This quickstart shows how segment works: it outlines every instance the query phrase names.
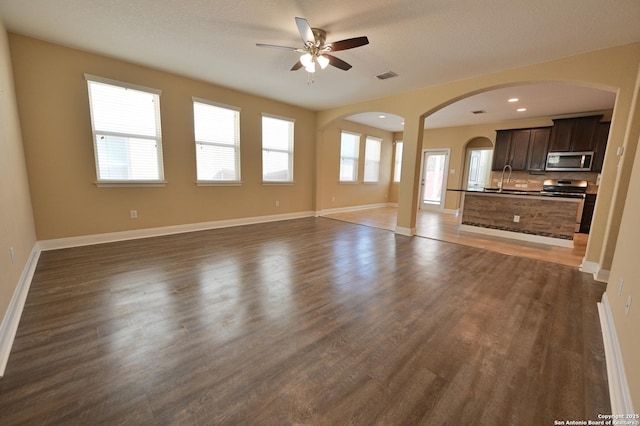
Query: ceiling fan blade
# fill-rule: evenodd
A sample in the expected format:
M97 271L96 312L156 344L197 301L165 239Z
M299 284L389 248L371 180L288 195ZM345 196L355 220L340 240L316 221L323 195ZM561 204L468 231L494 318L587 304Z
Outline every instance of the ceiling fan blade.
M291 69L291 71L295 71L303 67L302 63L299 61L297 61L293 66Z
M323 55L326 56L329 60L329 64L340 69L344 70L348 70L353 67L352 66L346 62L334 56L327 54Z
M310 46L316 43L315 37L311 28L307 20L299 17L295 17L296 24L300 33L302 39L306 46Z
M337 51L345 50L354 48L369 44L368 38L365 36L357 37L343 40L331 43L327 45L332 52Z
M271 48L287 50L296 51L298 48L284 46L274 45L268 44L256 43L256 46L266 48Z

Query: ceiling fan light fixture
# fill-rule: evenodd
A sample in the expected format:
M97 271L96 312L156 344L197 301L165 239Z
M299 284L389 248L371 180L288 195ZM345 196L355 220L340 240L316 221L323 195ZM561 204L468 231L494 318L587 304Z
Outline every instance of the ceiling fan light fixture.
M326 57L322 55L321 55L317 57L317 61L321 68L321 69L325 69L328 66L329 62L329 58Z
M310 53L306 53L300 56L300 62L305 68L309 66L313 63L313 58L311 54Z
M305 70L310 73L315 73L316 67L315 61L311 61L308 65L305 66Z

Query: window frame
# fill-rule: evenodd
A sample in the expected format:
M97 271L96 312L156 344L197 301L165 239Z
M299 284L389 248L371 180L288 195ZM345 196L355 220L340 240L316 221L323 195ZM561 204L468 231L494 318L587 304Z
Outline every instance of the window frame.
M234 106L213 101L197 97L192 97L193 127L194 125L194 142L196 150L195 156L196 160L196 184L199 186L238 186L242 185L241 162L241 151L240 118L241 108ZM234 125L236 131L234 145L206 141L198 141L196 133L196 124L195 109L196 103L228 110L238 114L234 117L237 121ZM234 161L237 172L236 179L232 180L216 179L200 179L198 176L198 158L197 149L200 144L205 145L229 148L234 147Z
M353 131L341 130L340 137L340 151L339 174L339 183L344 184L354 184L358 183L359 169L359 154L362 134ZM356 157L351 157L343 155L343 135L357 136L357 145L354 151ZM353 161L353 168L354 172L351 179L347 180L343 178L342 174L342 170L343 162L346 159Z
M160 186L166 186L167 183L164 175L164 165L162 141L162 132L160 102L161 90L93 75L89 74L83 74L87 84L87 97L89 104L89 109L93 143L96 177L95 184L99 187L117 187ZM95 127L95 120L93 107L91 83L101 84L143 92L154 96L154 109L156 132L155 136L107 130L97 130ZM98 135L103 135L155 140L156 146L156 158L158 173L158 179L109 179L101 178L99 150L97 139Z
M262 185L289 185L294 184L294 169L295 135L295 119L266 113L262 113L261 118L261 149ZM273 120L279 120L288 123L290 127L288 145L289 145L287 150L272 148L265 148L264 143L264 120L265 118ZM265 152L287 153L288 157L288 169L289 179L285 180L279 179L265 179Z
M369 184L375 184L380 182L380 167L382 151L382 147L383 139L378 137L372 136L365 136L365 152L364 163L363 182ZM377 143L377 159L373 159L368 158L368 154L370 153L369 146L370 142L373 143ZM372 163L374 165L375 175L375 180L367 179L367 171L371 172L370 168Z

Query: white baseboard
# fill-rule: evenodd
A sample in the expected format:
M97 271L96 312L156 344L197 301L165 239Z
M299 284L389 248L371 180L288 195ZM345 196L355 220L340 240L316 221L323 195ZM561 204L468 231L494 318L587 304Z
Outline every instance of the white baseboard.
M597 281L602 282L608 282L610 271L601 269L599 264L595 262L588 261L583 258L583 261L580 267L580 271L593 274L593 278Z
M601 282L608 283L610 274L610 271L601 269L600 268L596 274L594 274L594 279L597 281Z
M327 214L342 213L358 211L378 208L389 207L397 207L397 204L393 203L378 203L376 204L360 205L335 208L328 209L324 209L316 212L316 216L321 216Z
M0 326L0 377L3 377L17 330L24 306L41 251L38 243L36 242L25 265L4 317Z
M601 303L598 303L598 308L603 338L608 378L612 414L629 414L636 413L633 406L627 381L620 347L610 306L608 300L606 291L603 295Z
M486 228L462 224L460 226L460 230L464 231L505 238L509 238L519 240L563 247L569 248L573 248L573 241L557 238L534 235L496 229Z
M587 261L584 257L580 269L581 271L587 273L596 274L600 268L599 264L595 262Z
M145 238L213 229L270 222L310 217L314 217L314 212L302 212L243 218L179 225L134 230L100 234L45 240L38 242L42 251L114 242Z
M416 233L416 228L408 228L404 227L396 226L395 231L395 233L401 235L408 236L410 237L415 235Z

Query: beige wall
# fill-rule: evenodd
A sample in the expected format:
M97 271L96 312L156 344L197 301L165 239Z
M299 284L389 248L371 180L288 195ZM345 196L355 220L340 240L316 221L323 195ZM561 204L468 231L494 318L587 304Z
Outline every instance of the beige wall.
M640 239L640 227L637 222L640 215L640 149L636 153L629 191L622 220L620 226L620 236L617 243L609 281L606 292L610 305L620 345L625 367L627 379L630 389L634 406L637 411L640 406L640 339L638 329L640 322L640 264L638 260L638 243ZM625 315L625 306L629 295L632 299L629 315ZM619 280L623 280L623 288L622 293L618 295Z
M619 234L614 251L611 270L606 292L611 309L624 363L626 376L630 389L631 397L636 413L640 406L640 335L637 328L640 323L640 264L638 260L638 243L640 239L640 228L639 224L640 210L640 150L636 150L635 154L625 153L619 161L623 165L625 160L633 165L630 171L630 181L625 199L624 210L619 226ZM629 137L635 138L640 144L640 123L635 122L628 130ZM635 95L636 109L640 101L640 69L639 69ZM632 300L629 314L625 315L625 307L629 296ZM621 279L623 283L621 294L618 294ZM640 111L636 110L636 114L640 115Z
M220 220L313 211L315 112L110 58L79 51L21 36L9 34L20 116L38 239L42 240ZM160 98L165 177L169 185L159 188L99 188L94 184L96 176L85 73L162 90ZM196 187L195 154L192 118L192 96L241 107L241 168L243 185L239 187ZM262 185L261 180L261 113L267 113L295 119L294 185ZM132 209L138 210L138 219L131 219L128 212Z
M36 241L29 190L21 137L7 37L3 24L0 21L0 319L4 318L8 307ZM14 250L16 258L12 261L10 254L11 246Z
M319 154L323 160L323 167L318 171L319 179L318 192L319 206L318 210L326 210L337 208L385 203L389 202L389 190L392 169L393 133L345 120L340 120L333 123L321 132L322 143ZM358 183L339 183L341 130L360 134L360 147L358 169ZM364 169L365 141L366 136L370 136L382 139L381 150L380 173L379 183L363 183Z

